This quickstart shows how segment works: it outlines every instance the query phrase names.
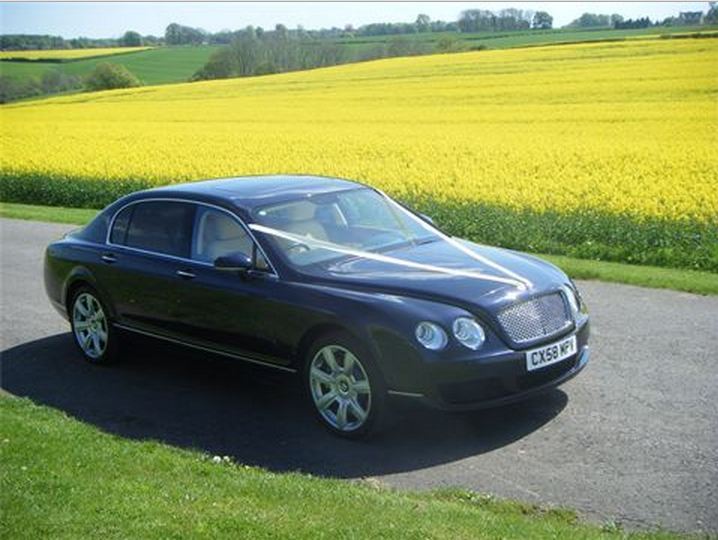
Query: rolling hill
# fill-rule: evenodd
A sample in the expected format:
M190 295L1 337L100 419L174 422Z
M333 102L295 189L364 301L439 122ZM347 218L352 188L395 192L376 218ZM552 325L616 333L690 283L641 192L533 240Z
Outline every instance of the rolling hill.
M123 65L133 73L146 85L152 85L186 81L200 68L206 63L210 55L219 47L215 46L203 46L191 47L161 47L133 52L125 52L108 56L94 57L84 60L75 60L71 62L44 62L38 61L28 62L0 61L0 75L16 78L22 78L31 77L40 78L45 71L53 69L61 71L66 74L82 76L90 73L99 62L109 62Z

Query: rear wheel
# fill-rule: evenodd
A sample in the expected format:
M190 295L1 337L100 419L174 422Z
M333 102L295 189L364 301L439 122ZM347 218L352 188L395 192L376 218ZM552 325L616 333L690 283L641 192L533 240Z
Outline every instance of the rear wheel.
M384 412L385 390L382 378L371 358L358 341L348 334L342 333L334 333L317 341L309 352L306 364L305 377L308 396L315 412L322 424L335 434L350 438L362 438L375 431Z
M95 364L105 364L114 361L117 357L117 336L109 321L108 312L95 290L87 286L82 286L74 294L71 303L70 321L75 342L86 360Z

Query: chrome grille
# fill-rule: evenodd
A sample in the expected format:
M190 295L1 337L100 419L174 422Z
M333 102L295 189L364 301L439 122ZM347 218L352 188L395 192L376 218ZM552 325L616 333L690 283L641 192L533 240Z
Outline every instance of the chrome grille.
M539 297L507 307L499 313L498 319L503 329L515 343L522 343L557 334L571 325L571 317L567 306L561 294L557 292Z

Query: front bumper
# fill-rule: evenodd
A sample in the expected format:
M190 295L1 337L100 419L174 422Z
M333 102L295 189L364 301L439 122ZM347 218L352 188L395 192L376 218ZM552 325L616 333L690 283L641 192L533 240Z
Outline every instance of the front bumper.
M530 372L525 367L525 352L518 351L510 356L493 361L464 362L460 364L436 365L427 373L426 382L422 391L412 392L389 391L390 395L408 397L434 408L453 411L471 410L501 406L511 403L524 400L552 389L564 383L574 377L587 366L590 356L590 349L588 345L589 326L587 322L576 330L578 352L572 356L555 364Z

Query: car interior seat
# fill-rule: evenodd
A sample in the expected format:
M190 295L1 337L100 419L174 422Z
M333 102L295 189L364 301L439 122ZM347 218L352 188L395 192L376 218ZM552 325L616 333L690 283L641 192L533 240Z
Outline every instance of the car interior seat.
M219 212L209 211L200 218L197 250L199 258L212 263L217 257L239 252L252 256L252 241L244 229L232 218Z

